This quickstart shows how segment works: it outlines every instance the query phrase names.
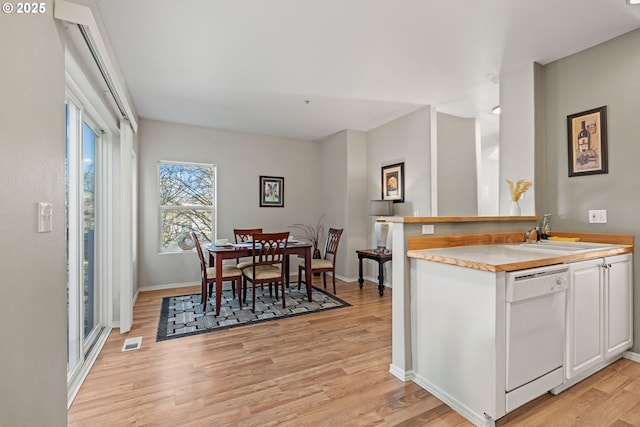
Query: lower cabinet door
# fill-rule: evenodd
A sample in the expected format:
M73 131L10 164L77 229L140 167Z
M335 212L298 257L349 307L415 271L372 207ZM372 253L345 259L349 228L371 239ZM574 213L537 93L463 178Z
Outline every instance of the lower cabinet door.
M607 359L617 356L632 346L632 303L633 299L632 282L632 269L631 254L614 257L605 259L606 296L605 294L606 308L606 357Z
M567 340L565 374L568 379L576 376L586 371L600 363L604 360L603 343L604 308L602 303L603 297L602 267L603 263L602 259L570 263L570 282L567 307Z

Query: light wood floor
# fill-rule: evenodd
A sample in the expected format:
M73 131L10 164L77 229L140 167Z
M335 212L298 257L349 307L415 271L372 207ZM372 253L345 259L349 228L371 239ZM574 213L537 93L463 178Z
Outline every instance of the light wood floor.
M353 306L330 311L161 342L155 340L162 297L199 291L197 287L141 293L134 308L134 328L124 336L114 330L68 412L69 426L129 425L178 426L399 426L472 426L468 422L441 402L412 382L403 383L389 373L391 354L391 290L387 289L381 299L374 284L367 281L362 292L355 283L338 282L337 295ZM498 426L640 426L640 365L628 360L622 360L557 396L547 394L497 421ZM122 353L121 349L125 338L143 336L142 349Z

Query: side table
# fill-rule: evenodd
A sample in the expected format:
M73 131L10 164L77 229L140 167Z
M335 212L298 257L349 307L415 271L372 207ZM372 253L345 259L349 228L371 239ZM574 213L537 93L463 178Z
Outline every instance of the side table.
M384 278L384 263L388 261L392 260L392 251L387 250L380 252L374 249L363 249L359 250L356 250L359 262L359 276L358 281L360 289L362 289L364 281L363 276L363 266L362 259L370 259L376 261L378 264L378 281L379 285L378 288L380 296L383 296L384 290L384 286L383 282Z

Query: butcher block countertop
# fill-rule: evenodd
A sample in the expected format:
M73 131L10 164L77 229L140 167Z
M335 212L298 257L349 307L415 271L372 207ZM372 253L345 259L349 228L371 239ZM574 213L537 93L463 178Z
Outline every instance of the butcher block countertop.
M623 235L603 235L599 240L598 235L582 234L583 239L572 246L581 246L575 251L562 251L563 247L571 247L573 243L559 242L543 242L537 246L536 242L531 243L515 242L497 239L493 236L488 240L492 244L478 244L478 235L437 237L432 240L440 247L434 247L425 238L421 238L420 242L427 242L423 246L429 249L413 249L406 252L409 258L432 261L492 272L511 271L579 261L623 254L633 252L633 236ZM465 240L472 244L464 244Z

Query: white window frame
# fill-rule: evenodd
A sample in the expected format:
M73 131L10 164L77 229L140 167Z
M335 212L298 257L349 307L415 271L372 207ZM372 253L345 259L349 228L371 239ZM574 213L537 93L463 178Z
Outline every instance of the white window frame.
M67 406L69 407L109 334L111 318L110 314L112 305L110 298L112 285L109 276L109 267L110 259L108 250L109 240L108 234L111 227L108 210L104 206L109 206L105 201L109 192L108 178L110 165L108 150L113 135L106 123L101 121L102 117L85 94L72 78L67 73L65 95L68 103L73 105L77 110L74 121L78 122L80 127L76 132L82 133L81 125L84 121L96 132L96 145L95 149L96 161L95 239L96 245L95 272L94 278L99 305L96 309L96 315L101 326L92 333L85 343L78 343L81 350L80 355L82 362L67 372ZM69 256L76 258L83 252L82 239L78 240L80 231L70 227L69 232L69 241L71 245ZM79 197L78 188L70 188L69 220L77 223L79 214L76 201ZM77 157L70 160L70 168L76 168L74 175L80 174L81 166ZM78 272L71 270L69 280L78 281ZM80 340L84 340L83 322L77 319L80 323ZM77 179L73 182L71 187L77 187Z
M180 161L159 160L157 167L157 194L158 216L158 243L157 245L159 254L173 254L183 252L176 245L168 248L163 248L162 225L163 212L170 210L211 210L212 224L211 223L212 232L211 241L215 241L217 233L217 165L210 163L203 163ZM164 206L160 204L160 195L161 191L160 184L160 169L162 164L170 164L186 166L206 167L211 168L213 173L212 206L199 205L181 206Z

